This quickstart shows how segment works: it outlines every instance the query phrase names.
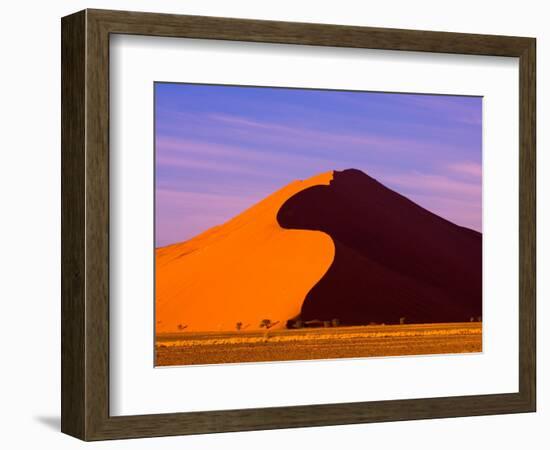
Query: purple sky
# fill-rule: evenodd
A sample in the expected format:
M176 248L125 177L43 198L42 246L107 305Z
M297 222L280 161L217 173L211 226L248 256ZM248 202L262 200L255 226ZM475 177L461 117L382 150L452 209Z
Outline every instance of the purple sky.
M471 97L227 86L167 83L155 83L156 181L156 247L189 239L214 225L222 223L295 179L304 179L325 171L357 168L433 212L457 224L481 231L481 197L482 97Z

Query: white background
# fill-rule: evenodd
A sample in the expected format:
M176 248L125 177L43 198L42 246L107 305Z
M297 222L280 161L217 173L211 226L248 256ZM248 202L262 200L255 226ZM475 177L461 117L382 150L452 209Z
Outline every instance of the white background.
M3 360L0 388L2 433L0 439L7 448L74 448L85 445L59 433L59 353L60 175L60 90L59 17L84 7L147 10L166 12L438 30L533 36L538 38L538 234L539 251L538 324L539 413L531 414L391 423L140 440L91 444L103 448L294 448L314 444L316 448L333 448L344 445L349 448L389 447L462 449L466 447L489 448L546 448L549 440L546 426L550 419L548 409L550 398L544 381L548 378L549 332L541 326L548 317L548 307L543 300L550 295L549 270L550 243L548 239L549 220L550 160L544 149L550 145L548 132L542 126L550 120L550 91L546 81L550 76L550 31L547 27L548 12L543 10L545 2L462 1L456 2L403 1L369 5L365 2L280 1L271 3L239 1L90 1L13 2L2 10L0 24L3 57L0 88L2 156L1 171L2 230L0 234L2 254L1 281L5 308L1 327Z
M518 392L518 166L518 59L507 58L348 49L124 36L111 37L110 109L110 201L111 207L110 234L110 410L112 415L127 415L294 405ZM483 95L483 354L473 354L268 363L160 368L153 368L153 243L154 193L153 168L153 84L155 80L300 87L474 95ZM507 258L501 257L504 243L507 247Z

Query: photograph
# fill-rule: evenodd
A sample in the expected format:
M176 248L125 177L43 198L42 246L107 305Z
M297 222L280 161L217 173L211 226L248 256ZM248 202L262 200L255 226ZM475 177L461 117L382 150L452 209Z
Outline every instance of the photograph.
M154 82L155 223L155 366L164 366L482 352L482 96L469 96L273 87Z

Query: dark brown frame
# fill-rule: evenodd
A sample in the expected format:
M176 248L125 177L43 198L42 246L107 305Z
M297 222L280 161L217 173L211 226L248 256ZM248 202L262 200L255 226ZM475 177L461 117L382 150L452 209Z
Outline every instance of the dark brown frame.
M536 39L532 38L344 26L99 10L85 10L62 18L62 375L62 431L84 440L95 440L361 423L526 412L536 410L535 245L536 241L535 170L536 123L535 112ZM128 416L109 416L109 56L109 36L114 33L127 34L360 48L519 57L520 99L519 105L520 135L518 156L520 161L519 353L519 392L500 394L281 407L253 409Z

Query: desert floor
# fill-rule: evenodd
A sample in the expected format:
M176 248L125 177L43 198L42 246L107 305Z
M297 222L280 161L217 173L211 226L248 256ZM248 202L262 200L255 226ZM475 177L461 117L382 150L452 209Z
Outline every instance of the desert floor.
M482 323L464 323L382 325L324 328L306 328L294 330L245 331L196 333L188 332L158 334L156 338L156 366L275 361L370 357L409 355L482 352Z

